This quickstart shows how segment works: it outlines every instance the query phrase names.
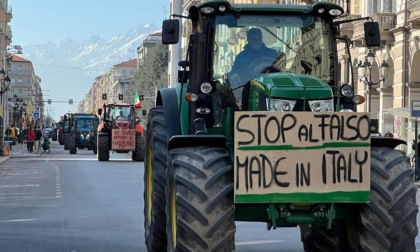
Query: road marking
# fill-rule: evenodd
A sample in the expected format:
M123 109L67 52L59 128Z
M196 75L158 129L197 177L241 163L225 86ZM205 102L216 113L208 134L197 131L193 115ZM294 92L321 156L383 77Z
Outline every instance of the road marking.
M234 244L238 246L249 245L266 244L271 243L282 243L286 241L282 240L260 240L258 241L249 241L237 242Z
M28 184L26 185L6 185L0 186L0 188L11 188L26 187L38 187L41 185L37 184Z
M0 221L0 222L4 223L5 222L20 222L33 221L37 219L15 219L13 220L6 220Z
M55 179L56 187L55 186L56 190L56 198L61 198L62 196L61 179L60 172L57 166L54 167L56 175Z

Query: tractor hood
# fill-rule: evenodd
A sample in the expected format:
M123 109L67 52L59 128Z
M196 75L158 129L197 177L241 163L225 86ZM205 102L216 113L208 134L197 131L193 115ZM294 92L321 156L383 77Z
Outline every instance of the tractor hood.
M269 97L292 99L332 99L333 95L331 87L321 79L311 76L280 72L273 73L261 74L256 77L254 81L251 81L251 85L259 89Z

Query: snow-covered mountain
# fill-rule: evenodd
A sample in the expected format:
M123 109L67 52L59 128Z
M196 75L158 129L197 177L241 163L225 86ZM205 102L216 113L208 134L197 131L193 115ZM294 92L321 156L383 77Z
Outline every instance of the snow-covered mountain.
M77 111L77 104L89 90L96 77L108 71L112 66L128 60L137 58L137 48L148 35L160 29L155 25L146 24L148 25L139 25L133 29L121 33L109 38L102 38L97 36L93 36L80 41L76 41L70 38L66 38L57 43L49 42L43 44L31 45L22 45L24 53L22 56L32 62L35 70L35 74L41 78L41 86L44 91L45 99L50 99L54 102L49 109L49 113L57 120L59 116L69 111L73 112ZM71 105L65 102L72 98L76 103Z

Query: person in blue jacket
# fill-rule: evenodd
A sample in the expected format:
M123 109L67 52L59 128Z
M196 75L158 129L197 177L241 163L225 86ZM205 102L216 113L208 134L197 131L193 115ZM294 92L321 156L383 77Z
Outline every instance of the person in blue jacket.
M229 81L231 85L231 88L233 88L246 84L249 80L257 75L260 71L269 66L275 61L279 54L275 49L269 48L264 44L261 30L257 28L252 28L247 31L247 44L244 46L244 50L239 53L236 57L233 65L231 70L229 74Z

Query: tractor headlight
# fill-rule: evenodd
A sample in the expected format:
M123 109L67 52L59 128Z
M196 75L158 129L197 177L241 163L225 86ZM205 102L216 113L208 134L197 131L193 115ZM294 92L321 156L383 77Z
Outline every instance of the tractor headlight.
M292 100L274 99L269 99L268 102L269 105L268 110L271 111L292 111L296 103L296 101Z
M330 100L314 100L308 101L310 107L312 112L333 112L333 101L332 99Z
M209 94L212 90L212 87L210 83L206 82L205 82L201 84L200 88L201 92L205 94Z
M330 9L329 12L330 15L336 17L341 15L342 13L343 12L339 9Z
M200 9L201 12L205 14L210 14L214 12L214 8L212 7L204 7Z
M352 86L348 84L345 84L341 86L340 89L341 95L348 97L353 95L353 90Z

